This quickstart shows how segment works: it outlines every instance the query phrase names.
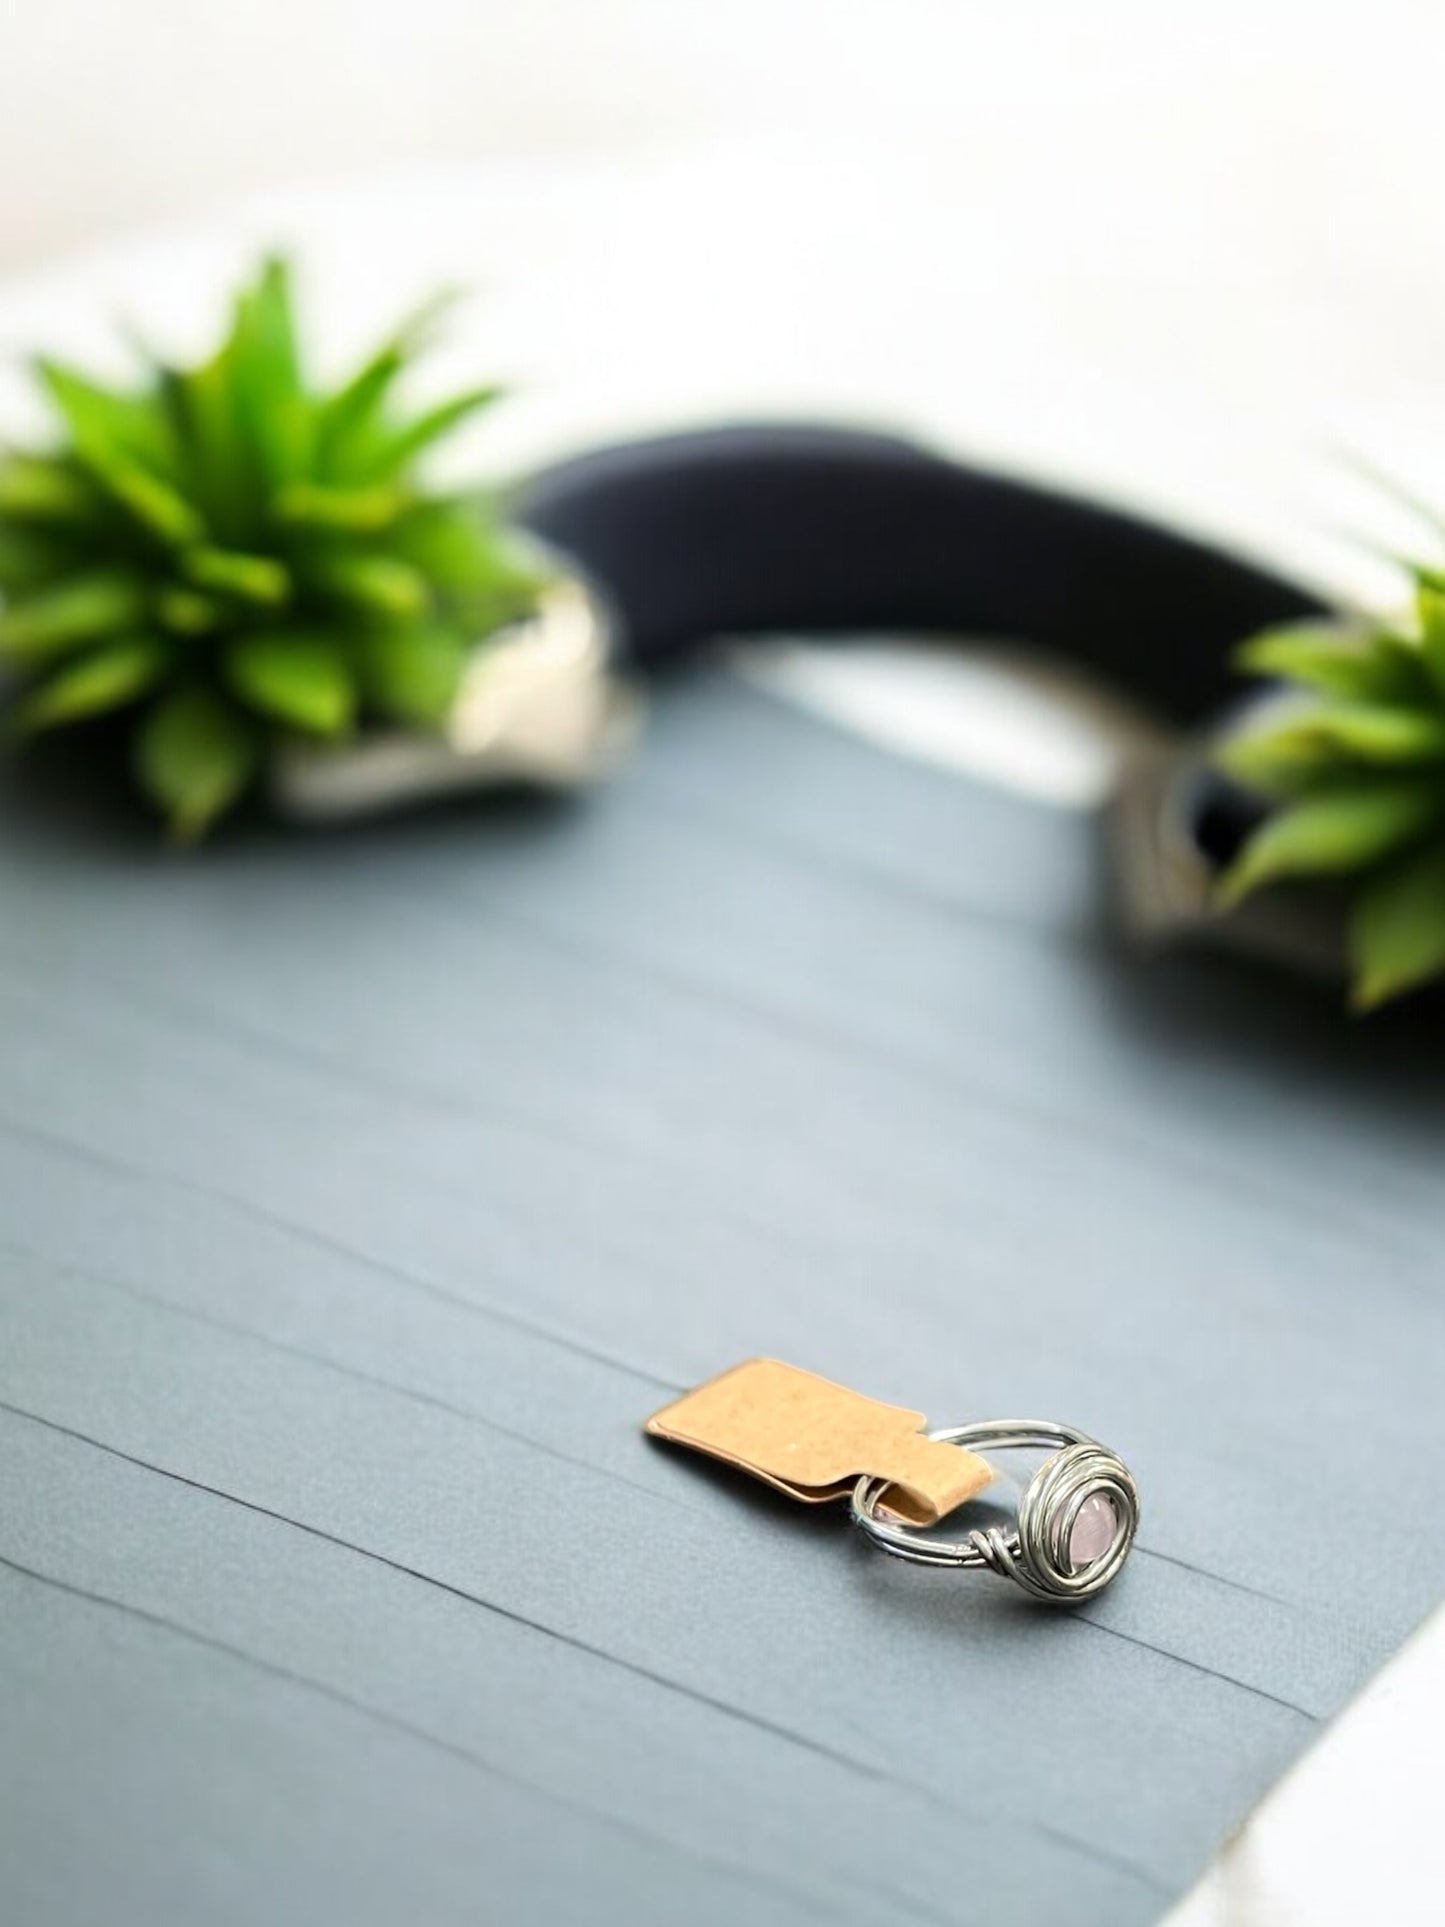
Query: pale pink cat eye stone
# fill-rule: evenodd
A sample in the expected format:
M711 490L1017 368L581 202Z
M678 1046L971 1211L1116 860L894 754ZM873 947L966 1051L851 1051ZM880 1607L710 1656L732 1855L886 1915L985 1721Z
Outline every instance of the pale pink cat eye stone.
M1069 1536L1069 1556L1072 1567L1077 1572L1101 1559L1113 1545L1119 1526L1117 1510L1112 1500L1105 1494L1096 1492L1089 1496L1080 1507Z

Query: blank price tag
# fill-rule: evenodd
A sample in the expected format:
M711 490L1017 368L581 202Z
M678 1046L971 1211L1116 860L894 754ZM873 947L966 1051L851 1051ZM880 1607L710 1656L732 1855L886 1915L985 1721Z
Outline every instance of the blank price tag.
M647 1432L730 1463L799 1500L813 1504L846 1496L861 1475L889 1480L885 1509L910 1525L932 1525L988 1485L994 1476L990 1465L975 1453L923 1437L924 1414L876 1401L781 1361L758 1357L730 1369L657 1412L646 1423Z

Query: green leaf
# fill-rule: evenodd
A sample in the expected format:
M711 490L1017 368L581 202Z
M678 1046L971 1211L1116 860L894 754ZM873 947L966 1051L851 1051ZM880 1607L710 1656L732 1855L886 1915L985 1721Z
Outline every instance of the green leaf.
M31 662L41 661L120 632L134 629L146 616L146 598L140 582L129 574L107 570L97 570L68 577L56 585L12 603L0 616L0 655Z
M239 295L234 306L229 363L241 424L252 440L262 473L273 483L285 483L305 473L314 445L314 410L306 393L295 325L289 265L279 256L266 260L254 285Z
M155 614L166 629L179 636L191 637L209 634L221 626L227 615L225 608L212 597L183 585L167 584L158 591L155 601Z
M317 420L315 458L317 475L331 481L349 473L352 464L364 461L365 450L380 428L383 404L397 378L419 351L440 313L456 299L455 291L444 291L421 306L383 343L353 377L320 406Z
M268 400L301 396L305 393L300 350L296 330L290 264L283 256L267 257L253 286L238 299L236 337L244 342L244 359L248 361L256 379L256 393Z
M380 438L374 450L368 452L368 467L376 476L395 476L400 474L424 452L453 432L471 416L494 404L505 392L500 386L490 385L463 392Z
M423 615L431 600L427 579L408 563L388 555L371 552L326 555L311 563L310 579L319 588L364 616L387 622L405 622Z
M285 264L274 261L234 299L227 337L209 361L193 369L159 368L157 397L190 489L203 506L208 521L224 544L242 547L259 536L274 487L304 472L312 444L314 407L305 393Z
M58 532L29 525L7 524L0 520L0 591L13 600L20 599L73 575L79 566L75 541L59 539Z
M254 778L259 752L256 736L243 717L220 697L203 688L179 689L156 705L139 727L134 746L136 776L144 789L167 816L174 839L189 844L204 835L219 815L233 805Z
M96 496L70 461L15 454L0 464L0 517L22 521L73 523L84 520L94 512Z
M1417 575L1416 594L1417 617L1420 625L1422 658L1432 678L1437 698L1445 697L1445 588L1438 579L1423 572Z
M1417 618L1423 635L1436 640L1445 635L1445 582L1433 571L1421 569L1415 573Z
M475 641L533 611L549 577L537 555L494 520L484 502L445 501L419 505L387 537L388 547L418 568L427 577L445 611Z
M1237 666L1254 675L1281 677L1345 700L1375 701L1406 706L1430 699L1432 682L1419 644L1387 632L1354 630L1342 623L1299 623L1264 631L1242 646L1236 657Z
M486 598L533 600L547 578L530 553L499 521L487 501L447 499L419 504L394 527L387 539L387 548L420 570L441 593L459 596L474 594Z
M146 638L106 645L60 668L19 702L12 715L12 728L22 735L86 719L121 708L147 692L160 679L166 655L160 644Z
M1445 786L1437 781L1389 781L1383 779L1311 795L1270 815L1252 835L1217 887L1221 901L1231 905L1264 884L1285 878L1340 874L1366 867L1445 818Z
M212 530L224 541L243 541L258 528L263 508L262 480L251 444L243 429L237 397L233 390L228 345L207 363L192 370L162 369L159 376L160 394L173 429L185 477Z
M1295 725L1302 739L1318 741L1322 748L1365 762L1391 765L1426 762L1445 757L1445 715L1429 711L1367 703L1329 705L1302 716Z
M133 461L106 448L82 452L81 459L98 485L148 533L168 545L176 546L202 540L206 533L204 521L194 507L172 486Z
M1387 768L1445 762L1445 715L1422 709L1394 708L1359 702L1290 710L1280 721L1243 732L1219 745L1214 755L1218 765L1235 778L1267 793L1288 793L1360 773L1360 765Z
M378 353L347 385L321 405L318 415L316 443L316 466L319 475L328 480L338 479L345 473L365 432L373 430L384 397L407 363L407 355L394 343Z
M1445 966L1445 848L1431 847L1412 854L1363 886L1355 901L1350 924L1350 946L1355 975L1352 999L1358 1009L1369 1009L1436 976Z
M273 631L256 633L232 644L227 654L227 677L233 691L255 709L293 727L326 736L344 735L355 721L356 691L346 657L337 643L329 638L298 632Z
M1281 718L1280 706L1272 706L1276 720L1245 728L1215 745L1211 757L1217 767L1239 782L1268 796L1289 796L1349 780L1359 775L1358 760L1311 725L1302 726L1300 709L1287 705Z
M374 630L359 640L359 662L368 706L376 713L399 722L431 729L444 722L453 704L470 649L464 635L441 624L423 624L412 627Z
M447 593L471 589L489 580L495 570L496 532L487 529L480 514L461 501L444 500L418 504L388 534L388 549L421 571L437 589Z
M124 393L104 386L67 365L44 356L35 363L37 376L71 433L77 450L88 461L111 458L144 465L159 475L171 471L175 452L166 417L153 395Z
M76 457L101 488L146 531L166 543L200 540L204 533L203 519L173 484L178 479L175 440L159 393L128 395L102 386L56 360L40 359L37 374L72 433Z
M286 486L276 497L272 510L277 520L288 527L342 533L373 533L386 529L405 513L412 499L404 492L386 484L352 488L300 482Z
M185 573L197 586L230 596L258 608L275 609L285 606L291 594L291 578L285 564L274 557L209 547L190 550L181 560Z

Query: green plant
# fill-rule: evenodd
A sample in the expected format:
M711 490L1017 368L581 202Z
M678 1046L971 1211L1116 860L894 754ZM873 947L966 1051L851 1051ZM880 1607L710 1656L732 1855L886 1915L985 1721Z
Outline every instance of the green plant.
M1219 885L1223 901L1234 902L1263 885L1298 879L1335 879L1346 895L1354 1004L1368 1009L1445 972L1445 576L1415 566L1415 623L1397 626L1316 623L1267 632L1244 645L1238 663L1248 672L1281 680L1285 694L1263 704L1258 720L1216 750L1222 769L1275 805L1247 840Z
M377 720L433 727L445 716L473 645L535 604L541 580L487 502L428 490L417 474L421 457L498 393L475 388L418 412L399 404L399 384L428 337L437 302L410 319L343 385L323 391L304 372L287 263L272 258L236 298L223 342L200 366L177 367L150 360L134 386L108 387L55 360L38 359L35 372L62 428L56 448L10 453L0 463L0 660L13 680L8 720L21 735L129 712L134 776L180 840L196 839L250 788L279 734L341 739Z

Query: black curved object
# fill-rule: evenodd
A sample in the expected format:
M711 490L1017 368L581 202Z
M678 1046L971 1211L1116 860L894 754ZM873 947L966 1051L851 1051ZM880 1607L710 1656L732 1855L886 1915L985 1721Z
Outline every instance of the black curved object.
M1270 623L1321 613L1319 597L1292 582L1162 526L1055 491L956 463L886 435L818 427L763 426L708 430L607 448L556 467L535 479L520 507L523 523L573 557L610 592L621 614L632 659L648 665L721 633L895 631L966 633L1029 642L1095 670L1178 723L1197 723L1232 694L1228 652L1241 638Z

